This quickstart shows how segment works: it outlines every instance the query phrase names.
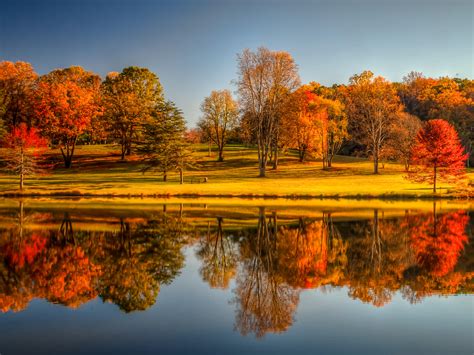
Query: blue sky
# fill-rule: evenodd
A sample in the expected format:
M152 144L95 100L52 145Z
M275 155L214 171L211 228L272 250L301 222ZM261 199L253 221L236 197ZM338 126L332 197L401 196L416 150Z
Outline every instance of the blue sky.
M39 74L43 74L55 68L80 65L103 76L110 71L120 71L124 66L135 65L148 67L158 75L164 87L166 97L176 102L191 125L198 119L200 101L214 89L236 89L232 82L236 77L236 55L244 49L265 46L271 49L289 51L299 66L302 82L316 81L326 85L346 82L351 75L368 69L393 81L398 81L411 70L421 71L428 76L456 76L473 78L473 62L474 2L470 0L400 0L357 1L353 0L313 1L305 0L216 1L196 0L155 1L125 0L72 0L42 1L2 0L0 8L0 60L25 61L32 63Z

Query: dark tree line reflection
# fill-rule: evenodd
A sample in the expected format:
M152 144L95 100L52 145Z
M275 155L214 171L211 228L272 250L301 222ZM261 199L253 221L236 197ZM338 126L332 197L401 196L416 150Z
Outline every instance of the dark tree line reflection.
M181 206L178 214L164 210L142 218L115 216L100 224L88 223L85 228L77 216L65 212L59 220L56 213L27 211L21 202L11 224L0 231L0 308L3 312L24 310L33 298L40 298L70 307L77 307L98 296L105 302L111 302L126 312L144 310L156 303L162 285L170 284L184 266L184 247L193 246L201 265L199 271L202 278L212 288L224 289L232 288L233 296L232 302L236 311L235 327L243 334L255 334L258 338L269 332L284 332L292 325L300 294L305 289L328 290L344 286L351 298L378 306L386 305L398 291L408 302L415 303L430 295L446 295L473 292L474 256L472 244L472 224L466 211L438 213L435 205L432 213L414 213L407 211L403 217L386 217L382 210L373 210L371 218L340 219L327 211L319 218L281 218L284 212L261 208L245 227L223 214L216 217L189 218Z

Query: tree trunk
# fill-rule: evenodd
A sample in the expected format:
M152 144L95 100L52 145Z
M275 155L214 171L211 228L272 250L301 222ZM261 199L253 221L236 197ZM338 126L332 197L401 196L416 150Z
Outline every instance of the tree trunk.
M69 168L67 169L71 168L72 164L72 156L68 156L67 158L66 156L65 163L65 168Z
M277 170L278 166L278 158L279 160L278 151L278 146L275 146L273 156L274 154L273 161L273 170Z
M303 162L305 157L305 151L304 147L302 150L301 147L298 151L299 155L299 162Z
M373 158L374 170L374 174L378 174L379 173L378 164L379 166L378 157L378 152L375 152Z
M209 136L208 145L208 157L211 157L211 139Z
M24 190L23 189L24 171L24 151L22 146L21 151L21 159L20 176L20 191Z
M433 191L434 195L436 193L436 189L437 175L437 167L435 163L434 167L434 171L433 184Z
M180 176L180 184L183 184L184 182L184 178L183 169L181 169L179 170Z
M126 150L125 148L125 144L123 141L121 144L121 160L124 160L125 158L125 154Z
M262 157L261 161L259 163L259 177L266 177L266 163Z
M223 147L219 147L218 157L217 161L220 162L224 161L223 152Z
M167 171L163 171L163 181L166 182L167 180Z

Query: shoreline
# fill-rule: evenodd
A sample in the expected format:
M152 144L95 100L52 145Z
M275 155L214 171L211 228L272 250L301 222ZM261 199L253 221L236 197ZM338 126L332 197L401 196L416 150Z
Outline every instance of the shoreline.
M81 197L86 198L135 199L151 198L162 199L180 198L189 199L209 198L226 199L255 199L266 200L270 199L303 200L372 200L399 201L412 201L421 200L425 201L454 200L464 200L468 201L474 198L472 192L465 195L421 194L422 195L407 194L346 194L342 195L338 194L291 194L287 195L271 194L254 194L250 193L234 194L206 194L182 193L124 194L106 194L84 193L77 191L71 191L69 192L53 192L49 193L31 192L8 192L0 193L0 198L33 198L37 197L64 198L74 198Z

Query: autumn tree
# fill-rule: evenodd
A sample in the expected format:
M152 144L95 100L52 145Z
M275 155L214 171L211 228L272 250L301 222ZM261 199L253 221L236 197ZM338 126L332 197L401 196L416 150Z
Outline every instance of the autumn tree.
M230 90L222 90L220 91L212 91L210 95L206 97L201 105L201 110L203 114L202 121L202 126L208 131L208 135L213 142L217 145L218 151L218 161L223 161L224 159L223 153L224 147L227 142L227 137L229 130L233 129L237 123L239 111L237 104L233 99Z
M186 168L193 166L193 161L192 152L185 140L185 132L186 130L184 118L181 111L171 102L166 102L152 112L151 117L144 126L142 139L138 148L138 152L142 157L144 166L142 171L157 170L163 172L163 181L167 181L168 172L178 170L180 173L180 181L183 182L183 173Z
M282 127L281 138L282 142L287 147L296 149L298 152L299 161L303 162L308 155L319 154L321 148L319 139L320 117L323 113L316 104L316 95L311 92L311 88L307 86L302 86L292 93L288 101L289 108L287 110L287 115L283 116L281 122Z
M322 95L325 91L318 83L311 83L308 85L304 85L300 87L289 96L288 105L286 112L281 121L282 129L281 137L283 146L298 149L299 161L303 162L307 155L318 156L322 157L323 164L323 168L330 168L334 157L340 149L344 140L348 138L347 127L347 119L342 102L335 98L333 99Z
M62 154L66 169L71 167L77 141L79 136L90 128L92 118L102 113L98 99L100 83L100 77L79 67L71 67L69 68L55 70L40 78L36 92L35 105L35 113L41 130L49 139L53 146L58 146Z
M422 73L410 72L404 79L402 83L397 84L398 93L408 112L418 116L421 120L435 119L441 116L454 126L459 135L466 152L470 154L471 162L474 157L472 153L474 148L474 80L444 77L438 78L431 78L425 77Z
M446 121L441 119L434 119L426 122L416 137L416 143L412 152L414 167L413 171L409 172L407 177L412 180L418 182L427 182L433 185L433 193L436 193L436 189L438 180L449 182L457 182L464 178L466 173L465 165L468 155L464 153L464 149L460 142L458 135L453 126Z
M34 128L28 128L25 123L22 123L17 126L14 126L9 134L4 138L4 145L7 149L5 159L7 162L7 169L19 177L19 187L20 191L23 190L25 177L38 173L41 169L40 164L41 158L47 147L47 141L39 135L38 131Z
M334 157L340 150L344 141L349 138L347 117L343 103L337 98L326 97L324 94L325 89L318 85L314 90L318 95L315 104L320 112L319 119L319 134L321 145L321 152L324 169L332 167L332 162Z
M31 64L24 62L18 62L14 63L8 61L0 62L0 107L4 107L0 112L0 118L6 127L13 127L22 122L26 122L29 126L33 125L31 112L32 108L32 96L37 76Z
M345 101L351 128L351 135L357 140L366 145L367 149L367 153L371 154L373 158L374 174L378 174L379 170L379 162L380 154L388 138L392 124L401 108L400 101L395 88L392 84L381 77L375 77L373 73L368 70L360 74L350 77L350 82L345 92Z
M412 160L412 155L413 149L416 143L416 138L421 126L421 121L415 116L405 112L401 112L397 115L397 119L393 123L387 143L383 150L382 155L387 158L394 159L403 163L406 171L409 171Z
M238 71L239 75L237 83L241 108L248 116L251 129L255 130L258 152L259 177L265 177L270 150L274 149L274 165L276 169L280 129L280 122L283 106L288 95L292 91L299 85L299 78L296 65L290 54L286 52L271 51L261 46L255 53L246 48L238 57Z
M143 126L150 118L157 107L164 103L163 90L158 77L148 69L131 66L123 69L121 73L109 73L102 86L104 109L105 107L104 117L108 128L114 138L118 139L121 147L121 160L125 159L125 155L130 155L132 151L132 144L140 140L140 133Z

